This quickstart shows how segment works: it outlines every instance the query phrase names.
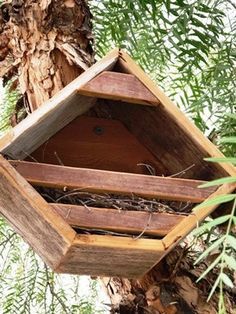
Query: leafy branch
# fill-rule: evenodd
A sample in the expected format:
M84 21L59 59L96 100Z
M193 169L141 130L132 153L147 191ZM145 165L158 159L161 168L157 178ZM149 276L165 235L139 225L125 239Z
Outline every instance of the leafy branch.
M223 224L228 224L225 233L220 235L204 252L202 252L195 262L196 264L207 258L213 251L218 250L220 253L202 274L197 281L199 281L206 277L209 272L216 268L218 269L218 275L212 287L208 297L208 301L213 295L218 287L219 289L219 295L218 310L219 314L223 314L226 313L224 298L224 287L234 288L234 284L229 274L230 270L236 273L236 240L235 235L231 232L236 225L236 195L234 192L233 194L221 195L208 200L196 207L195 210L212 205L217 205L229 202L233 202L232 208L230 214L219 217L204 224L196 230L195 234L201 235L205 233L206 231L211 232L211 230L219 227ZM202 185L201 188L226 184L236 184L236 176L232 177L228 177L215 180ZM236 163L236 158L232 157L227 158L207 158L205 159L211 162L227 162ZM222 143L236 144L236 137L222 138Z

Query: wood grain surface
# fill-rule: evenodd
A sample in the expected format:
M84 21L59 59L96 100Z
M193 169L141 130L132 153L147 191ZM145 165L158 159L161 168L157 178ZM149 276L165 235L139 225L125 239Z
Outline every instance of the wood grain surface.
M64 128L52 137L35 151L31 155L36 161L53 164L62 164L68 166L89 168L106 170L148 174L148 170L143 164L151 165L154 169L158 169L159 166L151 152L140 143L133 134L131 134L123 124L119 121L108 119L82 116L77 118ZM28 160L33 160L29 156Z
M158 260L163 253L164 248L160 240L139 239L137 240L123 237L119 237L95 235L77 235L73 244L64 259L56 270L58 272L76 274L87 274L95 276L119 276L129 278L137 278L144 274L156 260Z
M100 208L84 206L52 203L49 205L66 220L65 221L73 227L77 227L98 230L109 230L118 233L134 234L138 235L142 233L145 235L164 236L180 222L184 219L184 215L173 214L153 212L128 210L105 208Z
M119 55L119 66L124 68L126 73L132 74L136 76L156 97L162 105L165 111L165 115L169 116L169 119L173 121L186 135L194 144L205 156L218 157L225 157L218 149L200 130L171 100L157 85L135 62L125 51L120 50ZM225 174L235 175L235 170L233 165L229 163L222 163L217 165L218 169L222 169ZM170 126L166 125L166 129Z
M170 115L166 111L162 104L154 108L154 107L141 106L134 104L131 106L127 103L110 101L109 99L107 106L110 107L110 113L112 118L121 121L126 127L156 158L158 162L163 168L159 175L163 174L166 176L175 174L181 172L182 177L201 180L209 180L227 175L227 172L219 164L207 162L203 158L211 156L206 150L204 151L189 134L184 131Z
M131 103L135 103L147 105L151 106L156 105L160 103L156 97L150 92L148 88L137 79L137 77L131 74L126 74L109 71L104 71L96 77L91 80L83 86L78 89L79 93L86 96L100 98L118 100L125 101Z
M104 70L112 69L118 58L118 49L116 49L83 73L76 79L69 84L58 93L36 110L0 139L0 153L7 155L14 159L23 159L29 155L53 135L79 115L87 111L94 103L96 99L84 96L78 94L77 89L86 83Z
M55 212L52 208L16 170L0 155L0 214L11 224L15 231L23 237L23 238L34 250L50 267L55 268L59 263L64 254L66 253L72 242L76 233L62 217Z
M197 187L204 182L202 181L176 178L152 176L99 170L51 165L39 163L19 161L11 161L11 163L20 174L33 185L57 188L78 189L99 193L111 193L129 195L137 195L150 198L154 197L162 199L191 202L194 203L198 203L204 200L215 191L215 187L200 189Z

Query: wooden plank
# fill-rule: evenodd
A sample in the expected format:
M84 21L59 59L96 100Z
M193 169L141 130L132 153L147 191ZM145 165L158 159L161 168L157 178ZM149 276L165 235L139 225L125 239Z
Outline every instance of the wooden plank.
M29 243L36 253L40 255L42 258L50 267L55 268L59 263L61 259L67 251L71 244L75 236L75 232L64 220L60 215L56 214L54 210L48 204L16 170L0 155L0 214L11 224L15 231L21 235L25 241Z
M156 262L149 270L153 268L157 264L176 246L193 230L198 227L200 223L216 209L219 205L213 205L198 209L197 209L191 214L187 217L186 217L171 230L162 240L163 246L164 244L165 251ZM236 188L236 183L232 184L224 184L219 188L212 194L211 194L209 198L213 198L217 196L232 193Z
M118 50L116 49L110 53L110 54L87 70L76 79L69 84L58 93L46 102L15 127L5 136L0 139L0 152L9 156L15 159L22 159L26 157L30 154L47 140L54 134L79 115L80 115L87 111L95 103L95 99L90 97L82 96L77 93L77 89L84 84L103 71L112 68L116 62L118 57Z
M173 178L153 176L117 172L87 169L52 165L20 161L11 161L11 163L21 175L25 177L31 184L50 187L59 188L67 187L69 189L80 189L100 193L106 192L120 194L133 194L145 197L152 197L170 200L183 201L197 203L203 201L215 190L215 188L199 189L197 187L204 182L195 180Z
M130 103L134 103L148 105L150 106L157 105L160 103L156 97L138 80L136 76L129 74L105 71L78 89L79 93L86 96L100 98L118 100L125 101Z
M142 239L135 240L130 238L92 235L77 235L73 244L62 262L56 270L56 272L76 274L86 274L96 276L115 276L131 278L137 278L144 274L150 267L164 252L163 244L160 240Z
M138 234L142 233L145 229L144 235L164 236L180 222L186 217L182 215L164 213L137 211L120 210L104 208L89 207L89 209L83 206L50 203L55 211L63 217L67 223L74 227L78 227L90 229L95 229L108 230L119 233Z
M182 173L183 177L188 178L192 178L200 180L209 180L227 175L224 169L213 163L207 162L203 159L210 156L209 155L206 150L205 153L188 134L181 129L177 123L171 118L162 105L155 107L140 106L135 104L131 106L125 103L109 101L107 105L110 109L109 114L114 119L120 120L127 128L156 158L160 166L156 174L167 176L175 174L187 169L186 173ZM103 108L106 106L103 103Z
M208 154L213 157L224 157L224 156L211 141L206 138L202 133L185 115L170 99L148 76L132 59L128 54L121 50L119 52L119 64L125 68L125 72L135 75L157 98L164 107L166 111L170 116L178 125L195 143L200 149L208 155ZM235 175L235 170L233 165L228 163L218 165L218 167L225 170L229 175Z
M126 172L148 174L148 168L139 164L148 164L158 171L159 166L154 156L138 141L134 135L130 133L124 125L119 121L108 119L103 119L92 117L80 116L52 137L35 151L31 155L39 162L54 164L62 164L66 166L99 169Z

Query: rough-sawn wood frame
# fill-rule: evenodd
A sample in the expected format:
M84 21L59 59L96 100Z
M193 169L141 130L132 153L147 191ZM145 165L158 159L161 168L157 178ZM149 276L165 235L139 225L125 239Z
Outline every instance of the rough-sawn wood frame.
M77 117L93 106L97 97L120 100L136 104L137 103L149 106L163 106L166 112L199 148L206 152L208 156L217 157L223 157L223 155L147 76L124 51L115 49L104 58L87 70L81 75L0 139L0 192L0 212L13 227L31 246L53 270L57 272L109 276L137 277L143 275L157 263L203 220L215 210L215 205L196 210L191 214L179 220L177 224L160 240L152 239L139 239L102 235L78 235L66 221L56 210L56 206L52 206L45 201L7 159L22 160L34 151L49 138ZM102 89L100 83L110 77L110 71L118 62L131 85L140 88L141 92L137 93L131 89L122 96L122 86L114 92L109 86ZM215 196L232 192L235 188L235 184L224 184L209 196L211 198ZM235 168L230 164L217 164L218 169L226 175L236 175ZM112 76L115 85L116 80L120 81L121 75L117 73Z

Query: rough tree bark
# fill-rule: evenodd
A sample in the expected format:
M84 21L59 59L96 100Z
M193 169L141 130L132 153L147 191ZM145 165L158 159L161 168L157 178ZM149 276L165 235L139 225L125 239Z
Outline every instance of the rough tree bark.
M93 62L93 52L91 44L93 39L91 29L91 15L86 0L11 0L1 4L0 17L0 76L6 81L17 75L20 92L27 100L31 111L38 107L90 66Z
M209 303L205 302L210 288L214 282L215 278L210 278L197 284L196 281L206 268L206 264L199 267L194 267L194 261L186 248L178 247L173 251L163 260L148 273L141 278L135 280L131 280L119 278L105 278L101 279L104 286L110 296L112 305L111 314L217 314L217 297L213 297ZM231 301L227 298L227 309L233 308ZM234 314L230 310L228 313Z
M18 86L21 93L24 97L24 104L29 111L33 111L90 66L94 61L92 46L93 39L92 35L91 16L86 0L7 0L0 6L0 76L6 82L13 79L13 87ZM193 308L197 309L202 300L196 291L196 288L189 277L180 277L177 273L176 265L180 259L178 255L171 263L164 262L141 279L132 281L119 278L106 278L102 280L111 298L113 305L111 313L160 313L164 314L185 313L194 313ZM181 301L175 289L177 285L179 290L190 290L192 294ZM204 303L197 313L216 313L214 309ZM175 300L183 306L179 307L171 303ZM199 276L192 273L191 276Z

